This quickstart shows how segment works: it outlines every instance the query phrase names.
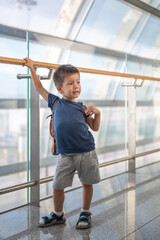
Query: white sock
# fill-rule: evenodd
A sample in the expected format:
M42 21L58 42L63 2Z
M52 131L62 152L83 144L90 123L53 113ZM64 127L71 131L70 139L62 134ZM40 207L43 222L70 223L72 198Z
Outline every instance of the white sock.
M58 212L54 211L55 214L60 217L61 216L63 212L61 211L62 212Z
M90 212L90 210L84 210L82 207L81 212Z

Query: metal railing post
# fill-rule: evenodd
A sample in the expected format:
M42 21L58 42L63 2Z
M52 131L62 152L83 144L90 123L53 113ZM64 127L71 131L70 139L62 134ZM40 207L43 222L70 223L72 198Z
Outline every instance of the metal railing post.
M39 121L40 116L39 111L40 113L39 102L39 95L34 88L33 84L31 81L30 88L30 176L31 180L35 180L37 183L36 185L31 187L30 196L30 203L33 204L38 205L39 207L40 193L40 185L39 181L40 177L40 136L39 132L40 120Z
M132 156L135 156L136 152L136 86L132 85L134 86L128 87L128 154ZM135 165L135 157L134 157L128 161L128 171L131 173L135 173L136 166Z

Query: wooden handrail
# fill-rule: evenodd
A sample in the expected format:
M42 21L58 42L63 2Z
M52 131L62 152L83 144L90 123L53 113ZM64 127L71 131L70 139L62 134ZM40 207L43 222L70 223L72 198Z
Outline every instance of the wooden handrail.
M130 74L115 72L92 69L84 68L77 67L80 72L90 73L95 74L106 75L120 77L130 78L146 80L159 81L160 81L160 78L145 76ZM0 57L0 63L10 64L19 65L23 65L25 62L25 60L17 59L12 58ZM59 64L45 63L43 62L33 61L34 66L38 67L47 68L57 69L60 65Z

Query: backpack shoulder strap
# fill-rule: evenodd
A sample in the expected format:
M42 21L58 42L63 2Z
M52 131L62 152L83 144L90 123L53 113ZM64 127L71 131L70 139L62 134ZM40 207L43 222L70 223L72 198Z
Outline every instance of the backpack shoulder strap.
M52 109L52 113L47 116L46 119L53 116L56 103L59 101L59 98L57 98L54 103Z
M59 98L57 98L54 103L53 106L52 110L52 114L54 114L54 111L56 103L59 101Z
M51 116L50 125L50 134L55 140L54 127L54 112L56 103L59 101L59 98L57 98L54 103L53 106L52 110L52 114L49 116Z

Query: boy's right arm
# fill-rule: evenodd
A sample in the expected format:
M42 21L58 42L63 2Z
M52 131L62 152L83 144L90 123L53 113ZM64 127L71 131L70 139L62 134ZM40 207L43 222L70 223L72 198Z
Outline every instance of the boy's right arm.
M45 89L41 83L40 79L39 79L33 66L33 61L31 59L27 58L23 59L27 62L23 65L26 66L30 69L30 70L33 83L34 86L37 92L48 102L48 96L49 92Z

